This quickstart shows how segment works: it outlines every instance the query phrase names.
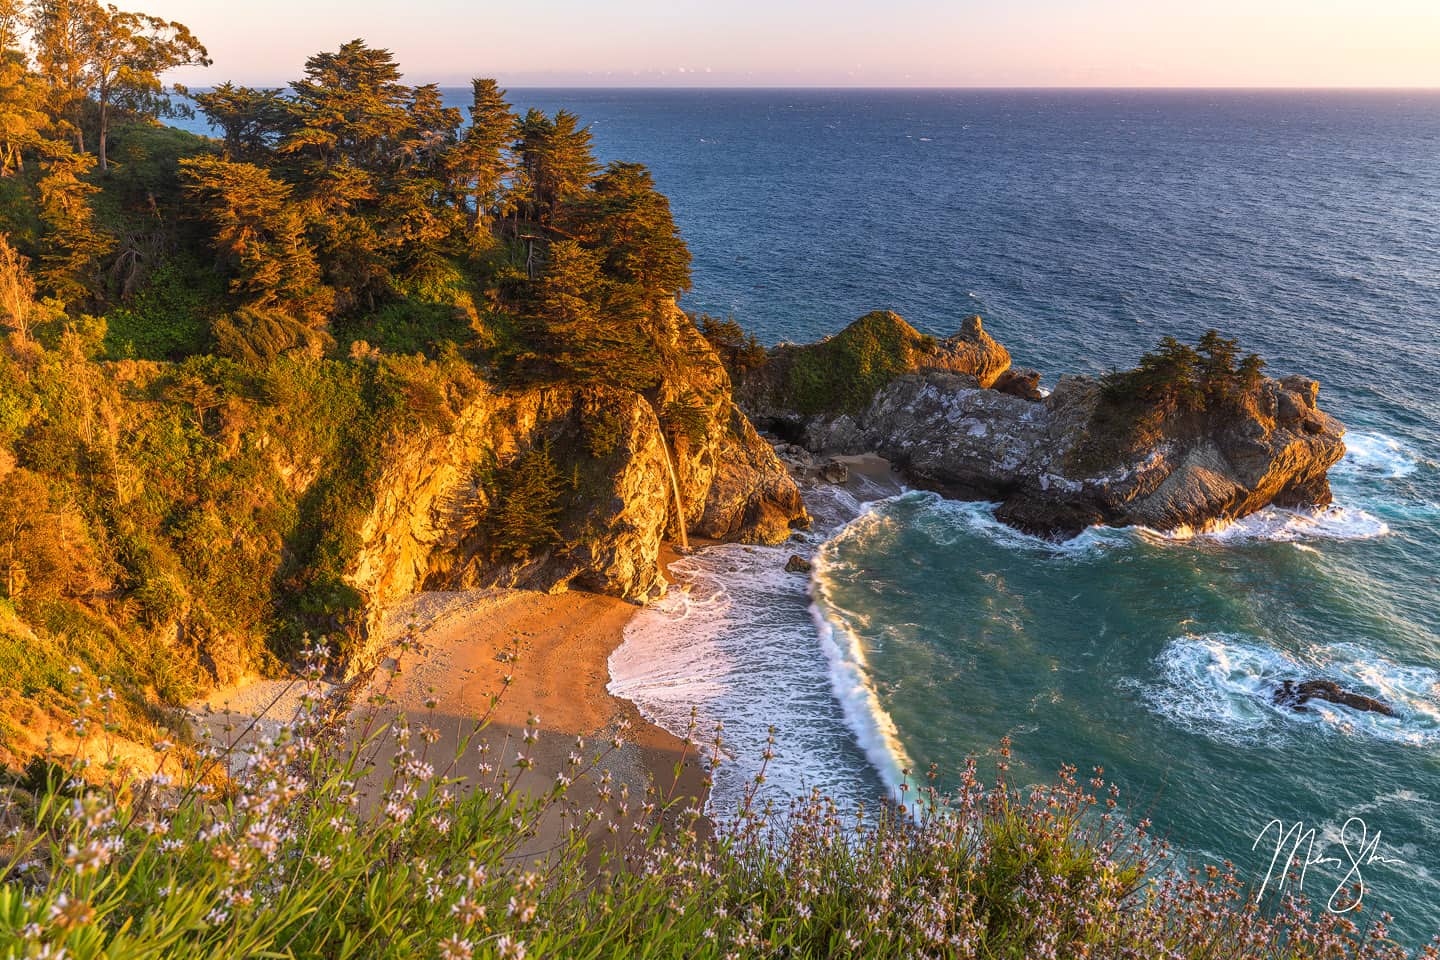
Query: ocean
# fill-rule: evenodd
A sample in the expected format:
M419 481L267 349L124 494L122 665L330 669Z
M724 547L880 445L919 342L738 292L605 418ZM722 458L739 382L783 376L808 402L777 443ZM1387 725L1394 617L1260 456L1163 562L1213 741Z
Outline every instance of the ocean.
M1141 530L1094 530L1057 546L998 525L989 506L885 487L812 493L815 529L783 548L713 547L676 565L680 587L638 617L611 662L612 687L657 722L682 731L694 705L707 725L723 720L730 761L720 772L711 809L721 816L752 789L768 727L775 726L779 756L766 766L762 797L778 801L816 787L850 804L886 797L909 767L937 763L943 780L1010 737L1018 780L1048 780L1061 763L1104 768L1134 818L1146 817L1191 862L1229 860L1258 881L1274 849L1254 842L1273 818L1317 828L1317 855L1341 856L1340 826L1360 816L1388 861L1364 866L1366 918L1390 910L1399 936L1416 942L1440 930L1440 282L1440 94L1415 92L703 91L512 90L515 106L574 110L590 123L599 157L648 163L694 254L694 286L682 306L735 318L767 343L823 338L871 309L894 309L922 331L945 335L976 312L1019 364L1056 376L1127 366L1165 334L1192 339L1212 326L1268 359L1271 371L1318 378L1322 406L1347 424L1349 455L1333 474L1336 507L1316 513L1269 512L1216 534L1180 540ZM1268 702L1278 681L1328 676L1395 704L1396 718L1321 706L1299 714ZM1345 871L1312 866L1304 889L1324 902ZM782 571L792 551L815 557L810 579Z

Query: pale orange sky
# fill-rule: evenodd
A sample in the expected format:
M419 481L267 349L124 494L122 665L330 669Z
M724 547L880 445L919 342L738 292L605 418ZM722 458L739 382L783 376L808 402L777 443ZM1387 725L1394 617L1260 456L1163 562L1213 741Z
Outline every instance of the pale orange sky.
M325 0L139 0L128 5L187 22L210 48L216 66L176 77L187 82L280 83L298 76L305 56L358 36L395 50L411 81L460 82L481 73L511 84L842 86L1440 86L1440 0L876 0L817 3L776 0Z

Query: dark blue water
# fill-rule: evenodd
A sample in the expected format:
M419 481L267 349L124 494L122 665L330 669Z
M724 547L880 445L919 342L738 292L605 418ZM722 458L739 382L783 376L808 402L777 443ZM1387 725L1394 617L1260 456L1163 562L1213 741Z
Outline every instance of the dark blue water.
M977 312L1021 364L1055 375L1130 364L1163 334L1191 338L1214 326L1268 358L1273 372L1304 372L1322 381L1321 403L1350 426L1351 454L1334 476L1339 510L1317 515L1271 515L1211 538L1179 543L1132 531L1093 533L1062 551L1013 535L985 508L912 495L878 505L821 546L812 595L775 573L783 555L726 547L686 562L691 597L642 617L627 655L611 663L619 684L655 717L682 722L691 700L709 717L729 719L739 768L776 721L793 775L771 768L772 783L818 783L848 797L882 788L906 761L949 769L1011 735L1022 772L1043 779L1060 763L1100 764L1189 856L1233 859L1252 877L1268 861L1250 846L1269 817L1304 820L1329 841L1352 814L1383 832L1385 855L1404 862L1366 870L1368 916L1387 908L1411 941L1440 930L1440 235L1440 94L1388 92L512 91L516 107L570 108L590 122L599 157L647 162L667 195L694 256L695 285L684 306L734 317L769 342L824 337L870 309L895 309L922 330L944 335ZM1329 676L1397 704L1397 719L1320 709L1301 716L1268 705L1269 685L1289 676ZM1339 877L1319 869L1305 889L1324 900Z

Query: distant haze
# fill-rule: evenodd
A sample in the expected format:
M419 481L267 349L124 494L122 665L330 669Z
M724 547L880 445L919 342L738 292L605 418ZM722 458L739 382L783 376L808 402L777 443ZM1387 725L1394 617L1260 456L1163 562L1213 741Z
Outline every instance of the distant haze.
M1276 86L1293 87L1440 86L1440 0L863 0L800 2L793 0L416 0L133 0L125 4L186 22L209 47L216 66L177 73L177 79L198 85L226 80L277 85L299 76L305 57L357 37L395 51L411 82L461 83L478 74L518 86Z

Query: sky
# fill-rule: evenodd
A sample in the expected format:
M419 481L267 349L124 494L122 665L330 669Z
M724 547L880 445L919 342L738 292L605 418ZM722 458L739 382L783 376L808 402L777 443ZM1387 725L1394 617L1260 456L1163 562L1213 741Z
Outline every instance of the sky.
M187 23L209 49L215 66L176 72L175 79L192 84L235 82L278 85L300 76L305 57L357 37L394 50L410 82L466 83L471 76L492 76L509 86L763 86L1440 87L1440 0L862 0L401 0L133 0L125 4Z

